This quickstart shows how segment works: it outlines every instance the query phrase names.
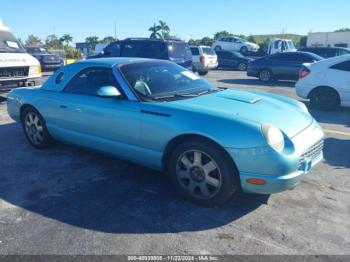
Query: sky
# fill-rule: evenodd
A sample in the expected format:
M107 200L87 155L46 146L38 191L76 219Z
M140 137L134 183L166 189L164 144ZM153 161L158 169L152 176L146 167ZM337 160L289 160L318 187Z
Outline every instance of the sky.
M149 37L148 28L161 19L168 24L171 30L171 35L175 35L185 40L192 38L196 39L208 36L212 37L215 32L226 30L235 34L270 34L283 33L306 34L311 31L316 32L332 31L346 27L350 27L350 0L289 0L285 1L277 0L153 0L6 0L0 0L0 17L7 26L11 28L13 33L24 41L30 33L37 36L44 40L49 33L61 36L67 33L73 36L73 42L83 41L88 36L97 36L101 38L109 35L114 36L116 23L116 36L120 39L128 37Z

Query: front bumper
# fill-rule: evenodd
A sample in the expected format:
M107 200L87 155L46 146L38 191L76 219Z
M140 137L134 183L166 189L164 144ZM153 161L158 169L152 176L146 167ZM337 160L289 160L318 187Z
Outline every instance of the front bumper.
M323 159L323 142L324 134L321 128L315 120L309 126L293 137L286 141L286 146L283 152L277 152L268 146L256 148L236 149L226 149L232 157L235 162L240 174L241 187L244 192L266 194L275 193L294 188L311 170L315 166ZM265 182L258 185L247 182L251 179L257 179Z
M60 68L65 64L62 63L58 63L60 64L41 64L42 70L45 71L54 71Z

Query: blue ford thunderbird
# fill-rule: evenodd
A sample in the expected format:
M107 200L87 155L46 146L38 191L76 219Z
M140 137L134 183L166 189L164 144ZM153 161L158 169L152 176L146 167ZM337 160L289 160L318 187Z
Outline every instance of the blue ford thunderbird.
M8 96L8 113L14 120L21 122L27 139L32 146L41 149L51 146L55 140L85 147L123 159L167 172L179 192L191 200L202 205L217 205L229 199L235 191L241 189L245 192L268 194L278 192L295 187L312 168L323 159L322 149L324 133L316 121L312 118L304 104L286 97L263 93L220 89L182 67L168 61L126 58L105 58L88 60L65 66L54 73L43 86L34 88L21 88L13 90Z

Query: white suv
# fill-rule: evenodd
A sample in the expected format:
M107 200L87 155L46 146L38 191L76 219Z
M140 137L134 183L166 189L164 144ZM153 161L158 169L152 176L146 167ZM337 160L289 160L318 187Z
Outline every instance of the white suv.
M218 67L218 61L217 56L215 52L211 47L205 46L190 46L191 51L192 55L193 65L193 70L194 72L198 72L199 75L206 75L210 69L214 69Z
M228 51L233 51L240 52L243 54L247 54L250 52L258 52L259 48L261 48L257 44L249 42L241 38L237 37L224 37L215 41L212 46L215 50L215 51L219 51L223 50Z
M350 107L350 55L346 55L323 60L313 64L304 64L304 68L301 69L299 73L299 79L296 85L296 91L297 95L303 98L310 99L310 105L318 109L329 110L335 109L341 105L344 106Z

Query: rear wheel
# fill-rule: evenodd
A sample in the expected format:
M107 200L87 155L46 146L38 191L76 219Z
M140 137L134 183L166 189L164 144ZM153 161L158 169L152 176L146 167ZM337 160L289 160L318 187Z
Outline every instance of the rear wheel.
M247 69L247 64L245 63L239 63L238 66L238 70L241 71L246 71Z
M228 200L237 189L239 184L238 173L231 159L227 156L223 150L216 145L204 140L199 139L179 144L173 152L170 161L170 174L173 182L181 194L190 200L198 204L206 206L211 206L221 204Z
M267 69L264 69L259 72L259 77L260 81L264 82L268 82L273 80L273 76L271 71Z
M29 107L23 110L25 111L22 114L22 125L27 139L30 144L35 147L41 149L49 147L53 144L53 140L48 131L46 127L45 122L40 114L37 110L32 107Z
M310 100L311 107L322 110L333 110L337 109L340 105L340 99L338 93L333 88L327 87L320 87L313 90L309 96Z

